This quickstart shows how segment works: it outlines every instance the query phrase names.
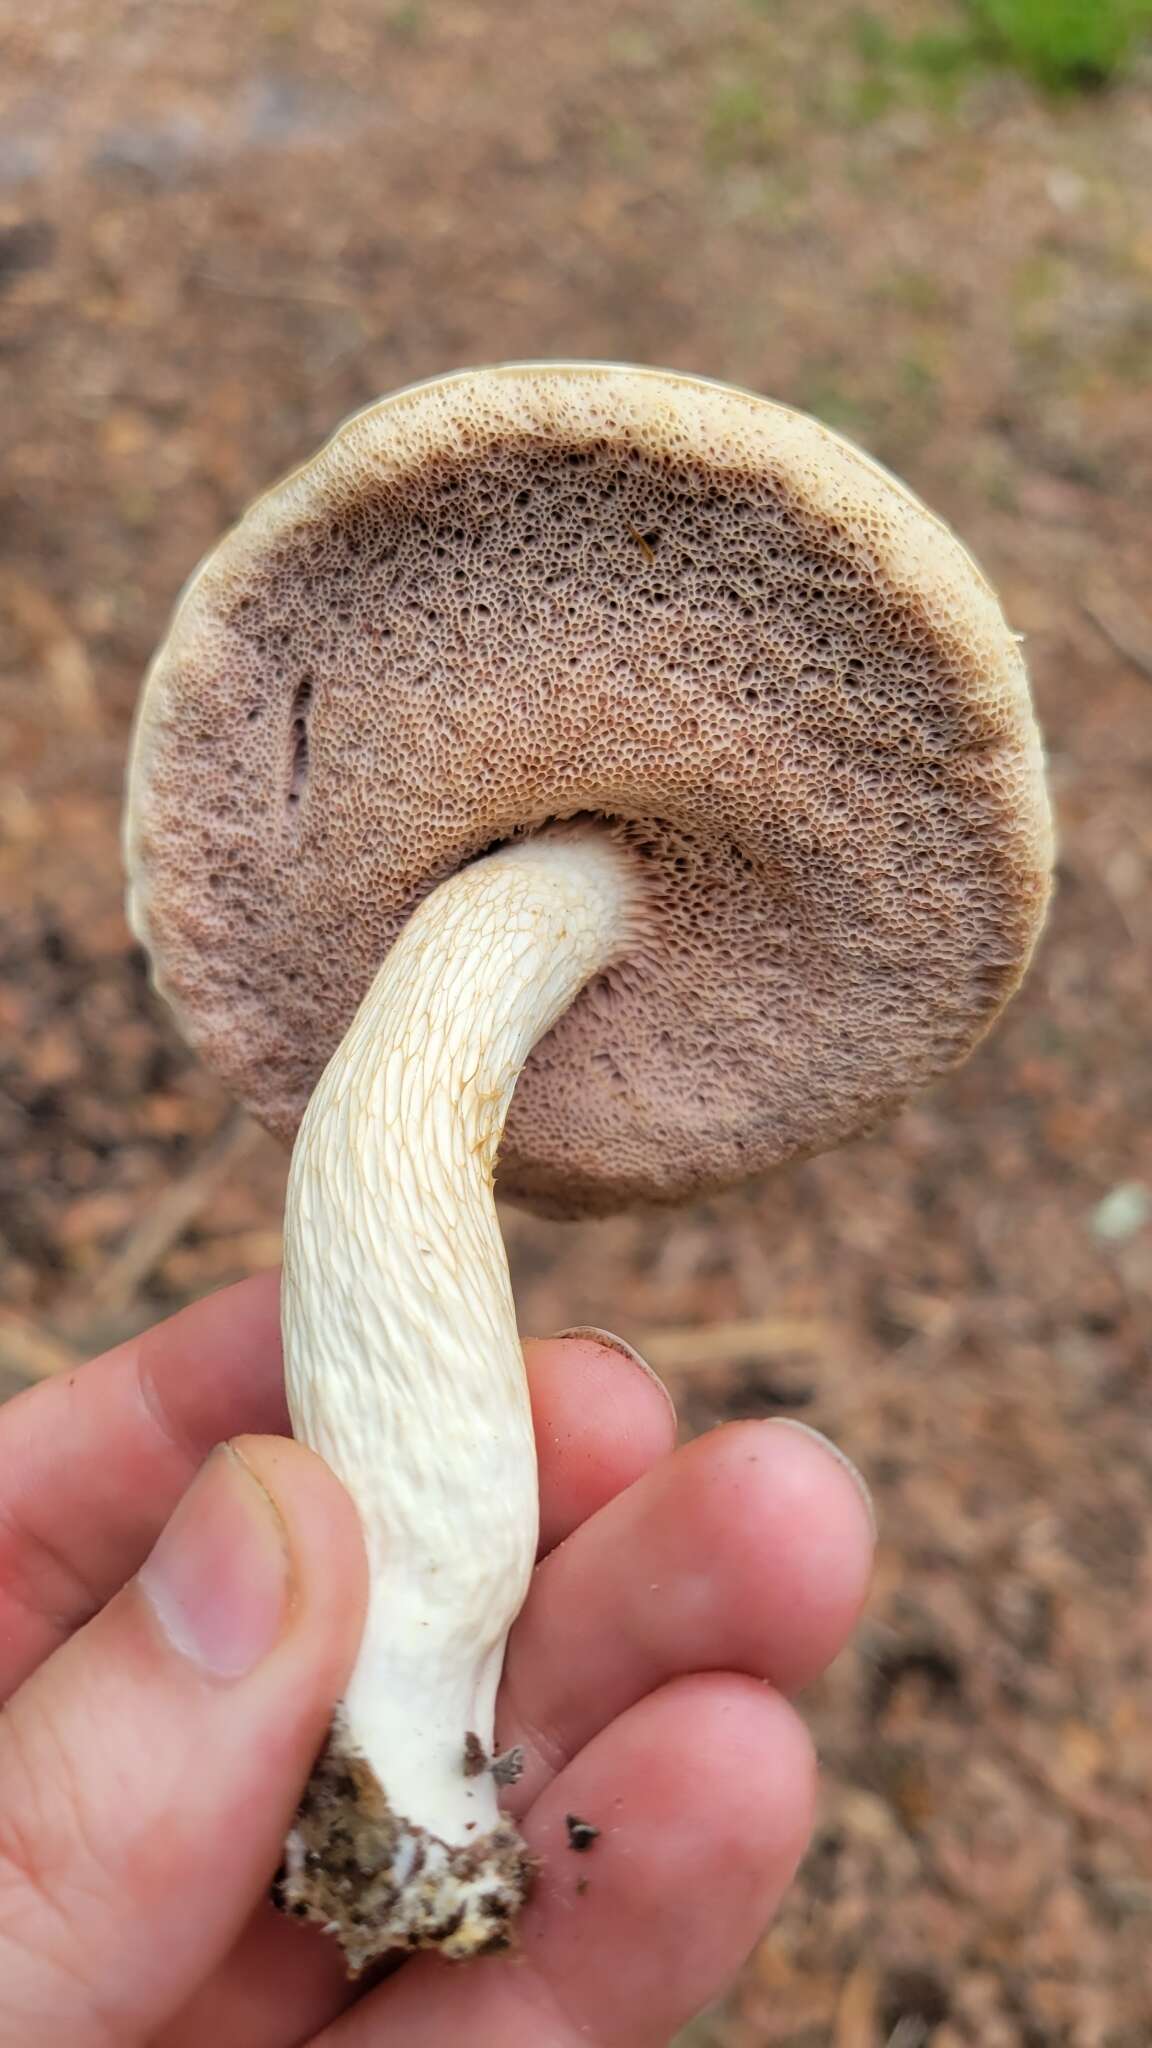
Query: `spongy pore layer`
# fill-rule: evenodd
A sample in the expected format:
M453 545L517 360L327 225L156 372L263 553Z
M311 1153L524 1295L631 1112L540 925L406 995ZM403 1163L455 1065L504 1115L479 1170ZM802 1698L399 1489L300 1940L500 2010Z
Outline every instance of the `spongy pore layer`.
M529 1062L513 1100L499 1187L555 1212L593 1211L715 1187L845 1138L967 1053L1018 984L1044 914L1051 849L1041 756L1018 648L983 577L953 536L876 465L816 423L751 395L669 373L586 365L530 365L455 375L399 394L352 418L310 464L260 500L193 578L151 672L138 721L127 833L134 922L185 1032L257 1116L287 1138L400 925L434 884L492 844L572 815L593 815L629 842L646 878L646 932L631 953L586 990Z

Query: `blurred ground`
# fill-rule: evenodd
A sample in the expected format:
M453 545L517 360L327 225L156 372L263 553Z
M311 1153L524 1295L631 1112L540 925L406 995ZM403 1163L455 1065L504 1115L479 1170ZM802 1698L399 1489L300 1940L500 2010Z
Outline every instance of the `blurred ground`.
M873 1141L681 1216L564 1229L508 1219L524 1328L607 1323L646 1345L676 1387L688 1427L785 1408L836 1434L874 1483L883 1535L877 1591L861 1642L810 1702L829 1779L819 1837L793 1901L726 2004L690 2031L695 2048L1145 2048L1152 2033L1151 1395L1152 1195L1152 619L1146 555L1152 500L1152 92L1138 74L1108 95L1051 102L1001 73L941 73L901 53L956 18L948 0L857 10L843 0L585 0L582 6L275 0L57 0L46 17L6 15L0 88L0 723L0 1386L5 1390L275 1256L283 1161L238 1123L158 1013L121 919L117 816L126 731L141 671L184 574L255 490L310 449L345 412L396 383L465 362L534 354L636 358L701 369L814 409L904 473L981 554L1028 644L1062 827L1058 902L1036 971L1005 1025L970 1066Z

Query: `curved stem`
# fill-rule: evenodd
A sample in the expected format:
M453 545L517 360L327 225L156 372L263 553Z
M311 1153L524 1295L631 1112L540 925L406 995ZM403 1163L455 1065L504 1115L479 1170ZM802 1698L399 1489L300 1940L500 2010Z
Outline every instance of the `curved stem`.
M504 1862L511 1832L499 1819L494 1781L481 1763L491 1750L495 1696L507 1633L526 1593L537 1541L537 1475L531 1416L505 1254L492 1195L494 1162L513 1088L526 1056L589 979L621 952L635 890L625 854L605 833L559 833L511 847L463 871L429 897L404 928L313 1095L295 1146L286 1203L283 1320L288 1394L296 1433L323 1455L351 1493L361 1513L371 1589L364 1638L339 1718L338 1751L364 1768L381 1816L372 1920L391 1891L375 1950L403 1940L460 1952L492 1944L493 1922L473 1928L459 1897L441 1849L465 1851L469 1898L493 1882L472 1867L494 1830ZM296 1907L333 1921L330 1897L317 1904L297 1886Z

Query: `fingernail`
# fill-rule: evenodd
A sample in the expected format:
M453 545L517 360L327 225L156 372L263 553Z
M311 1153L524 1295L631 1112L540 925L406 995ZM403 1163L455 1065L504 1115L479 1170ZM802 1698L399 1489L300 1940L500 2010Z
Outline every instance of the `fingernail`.
M592 1326L582 1326L564 1330L557 1334L560 1339L587 1340L617 1352L640 1370L660 1389L674 1417L676 1411L672 1396L666 1384L653 1367L631 1345L614 1333Z
M868 1515L873 1536L878 1534L877 1517L872 1493L862 1473L841 1448L823 1433L797 1418L789 1417L772 1418L776 1426L783 1426L799 1432L813 1440L831 1455L853 1480L864 1502Z
M177 1508L137 1578L169 1643L181 1654L215 1677L237 1678L251 1671L279 1640L287 1613L289 1594L289 1555L283 1525L270 1497L232 1446L224 1444L212 1454Z

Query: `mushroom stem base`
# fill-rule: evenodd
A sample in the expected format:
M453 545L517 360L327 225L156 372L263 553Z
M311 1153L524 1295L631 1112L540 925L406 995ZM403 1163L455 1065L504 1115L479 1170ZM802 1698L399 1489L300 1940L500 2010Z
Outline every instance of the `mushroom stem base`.
M316 1923L340 1942L351 1978L357 1977L383 1955L398 1950L431 1949L453 1960L509 1949L513 1924L532 1887L536 1863L511 1822L505 1821L467 1845L451 1845L395 1813L373 1769L350 1741L339 1709L326 1744L317 1760L286 1844L284 1865L277 1884L277 1902L285 1913Z

